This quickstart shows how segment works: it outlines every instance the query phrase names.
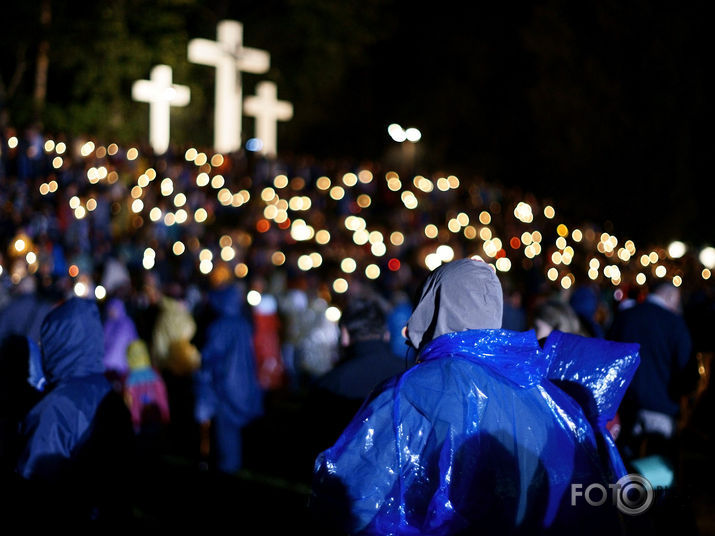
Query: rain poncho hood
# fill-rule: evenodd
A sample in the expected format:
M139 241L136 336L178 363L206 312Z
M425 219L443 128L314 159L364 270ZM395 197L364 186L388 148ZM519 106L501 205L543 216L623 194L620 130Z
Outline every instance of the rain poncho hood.
M210 292L208 298L211 308L220 315L231 316L237 316L241 313L242 301L242 296L238 288L234 285L227 285L227 286L215 289Z
M163 370L167 369L178 375L185 375L192 372L199 366L201 358L198 350L190 343L197 330L196 323L186 303L163 295L159 303L159 314L156 320L152 334L151 349L151 355L157 367Z
M128 365L131 370L139 370L151 368L151 364L150 355L146 343L140 339L135 339L127 348L127 359Z
M493 329L502 327L503 297L501 285L493 269L487 264L481 261L472 259L460 259L443 265L429 275L422 286L418 302L407 324L407 336L414 347L418 349L431 340L445 333L462 331L472 329Z
M82 298L72 298L52 310L44 319L41 330L41 346L45 378L50 385L63 380L103 373L104 369L102 362L104 347L103 329L98 309L95 303Z

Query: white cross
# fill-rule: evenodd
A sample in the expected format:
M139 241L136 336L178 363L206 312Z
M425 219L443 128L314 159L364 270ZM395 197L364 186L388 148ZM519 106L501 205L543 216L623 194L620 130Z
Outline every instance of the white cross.
M242 85L240 75L241 71L260 74L268 71L270 64L270 56L266 51L243 47L243 25L237 21L226 20L219 22L217 28L217 41L202 39L192 39L188 45L188 58L190 62L216 67L214 123L214 147L218 152L227 153L239 149L241 145L242 101Z
M172 84L172 68L167 65L157 65L151 69L150 80L141 80L135 81L132 87L132 96L134 100L141 102L148 102L150 106L149 135L150 143L156 154L164 154L169 147L170 115L170 106L186 106L190 100L190 89L186 86Z
M256 89L257 96L247 96L244 101L244 112L248 115L256 118L256 125L255 129L256 135L263 143L262 153L275 156L277 152L277 121L286 121L291 119L293 115L293 107L290 102L277 100L277 94L276 83L264 81L257 84Z

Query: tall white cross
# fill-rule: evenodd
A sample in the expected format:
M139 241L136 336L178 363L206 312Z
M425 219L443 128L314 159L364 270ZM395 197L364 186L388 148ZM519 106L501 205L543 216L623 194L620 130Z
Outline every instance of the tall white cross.
M226 20L219 22L217 28L217 41L202 39L192 39L188 45L188 58L190 62L216 67L214 122L214 147L218 152L227 153L239 149L241 145L242 103L242 86L240 72L265 73L270 67L270 56L266 51L243 47L243 25L237 21Z
M150 80L141 80L135 81L132 87L132 96L134 100L141 102L148 102L150 106L149 135L150 143L156 154L164 154L169 147L170 133L170 106L186 106L190 101L190 90L188 86L172 84L172 68L167 65L157 65L151 69Z
M277 121L286 121L291 119L293 115L293 107L290 102L277 100L277 92L276 83L264 81L257 84L256 89L257 96L247 96L244 101L244 112L248 115L256 118L255 134L263 143L262 153L275 156L277 152Z

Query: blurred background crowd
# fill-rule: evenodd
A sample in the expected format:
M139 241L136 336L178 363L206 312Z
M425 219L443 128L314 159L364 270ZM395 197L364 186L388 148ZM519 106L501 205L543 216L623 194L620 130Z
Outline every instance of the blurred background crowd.
M0 333L5 361L17 352L18 336L25 337L30 366L42 343L41 322L55 304L73 297L95 302L101 316L104 345L104 373L129 407L146 474L164 475L160 501L148 490L138 491L133 514L148 520L200 511L195 487L183 498L179 480L217 471L265 490L271 498L288 496L299 513L306 498L314 456L333 442L375 384L409 366L415 358L402 333L420 283L429 271L454 259L478 255L496 269L504 290L504 329L535 329L540 339L553 329L601 338L615 337L618 315L645 301L663 281L678 295L670 310L684 320L691 343L682 367L678 366L677 429L686 433L675 460L684 465L674 472L692 476L713 436L707 395L711 357L715 350L712 247L696 250L682 243L640 244L619 234L610 222L567 221L556 200L538 199L526 190L493 184L480 177L458 177L443 169L421 174L407 164L389 167L377 161L319 160L310 156L267 158L245 149L227 156L196 147L173 148L159 157L148 148L47 134L37 127L18 132L8 127L0 141ZM340 372L359 341L363 346L357 353L374 361ZM179 514L173 508L184 501L193 506ZM42 371L35 370L36 388L42 389ZM686 503L697 510L699 494ZM239 384L242 398L230 393ZM215 364L230 359L228 369Z

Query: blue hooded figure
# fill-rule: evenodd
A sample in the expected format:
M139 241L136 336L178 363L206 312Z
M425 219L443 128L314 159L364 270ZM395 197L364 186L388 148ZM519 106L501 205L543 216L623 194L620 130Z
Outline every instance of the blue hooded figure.
M128 411L121 397L113 391L104 374L102 359L104 350L103 329L98 308L94 302L79 298L71 298L52 309L42 322L40 343L45 395L27 414L21 426L24 448L19 458L17 472L22 479L41 485L35 489L40 500L46 500L57 508L59 515L88 519L105 518L115 514L122 507L105 493L115 487L120 488L125 466L132 454L132 430ZM46 498L41 492L51 492Z
M578 316L583 326L584 331L590 336L600 338L605 338L605 333L603 327L597 322L595 318L598 308L599 297L595 289L588 285L581 285L575 289L569 300L569 303Z
M263 393L258 382L252 335L252 325L243 310L243 303L241 294L236 286L231 285L209 292L209 304L217 315L207 328L205 343L201 351L201 367L195 374L195 419L205 427L210 421L213 432L212 450L215 456L216 466L221 473L235 474L242 466L242 450L241 429L263 413Z
M620 510L610 498L597 506L601 495L583 496L591 485L607 493L622 486L627 473L610 436L606 437L605 423L615 410L638 364L638 345L614 344L606 349L591 347L593 339L556 333L543 351L533 331L517 332L502 329L502 290L493 268L479 260L461 259L441 266L427 277L407 327L407 337L418 352L416 365L376 388L332 447L321 453L315 461L311 508L318 521L349 534L412 535L591 533L619 532Z

